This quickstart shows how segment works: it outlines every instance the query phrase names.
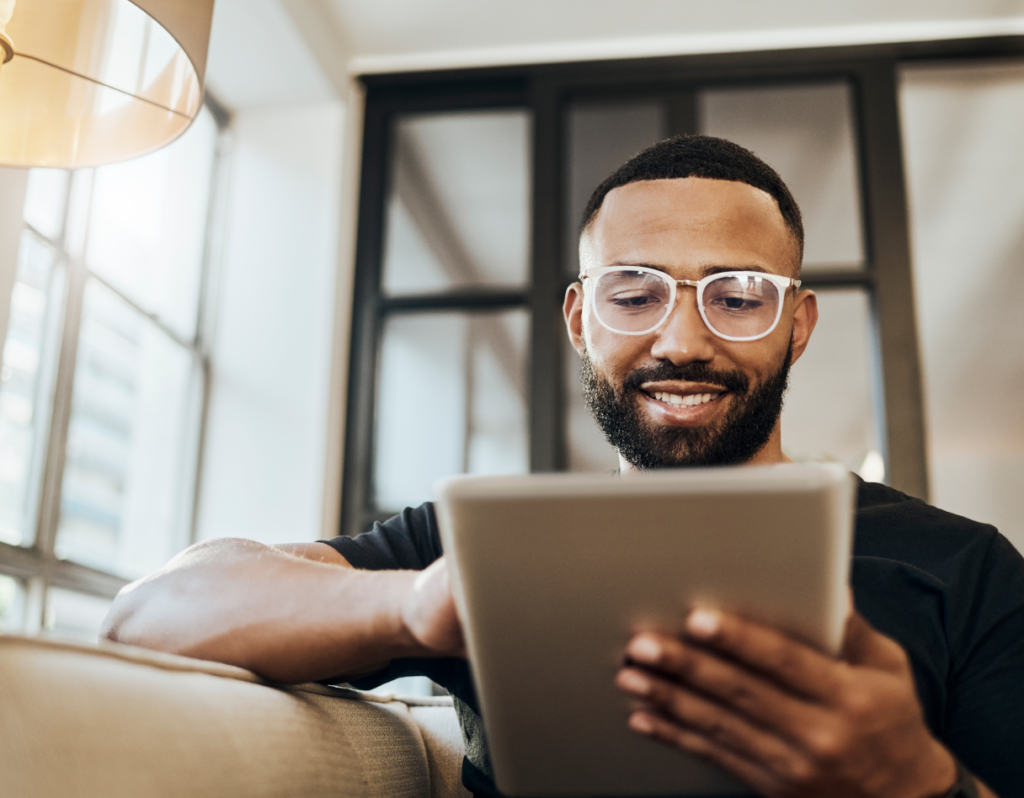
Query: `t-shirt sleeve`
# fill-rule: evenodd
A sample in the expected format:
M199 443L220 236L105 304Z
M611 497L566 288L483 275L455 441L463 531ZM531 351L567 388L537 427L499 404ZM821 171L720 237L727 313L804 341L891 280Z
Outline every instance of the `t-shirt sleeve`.
M443 555L434 509L432 503L426 503L416 508L407 508L398 515L382 523L375 523L372 530L354 537L340 536L329 540L319 541L332 546L355 568L370 570L423 570Z
M319 541L332 546L355 568L369 570L423 570L443 554L432 503L426 503L416 508L410 508L382 523L375 523L371 530L355 537L340 536L329 540ZM394 679L406 676L423 675L440 682L450 661L442 659L399 659L393 661L380 671L348 681L356 689L370 690Z

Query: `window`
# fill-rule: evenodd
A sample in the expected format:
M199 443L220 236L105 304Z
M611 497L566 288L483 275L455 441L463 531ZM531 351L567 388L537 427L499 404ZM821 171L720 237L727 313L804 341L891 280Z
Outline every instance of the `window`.
M903 113L915 111L915 86L932 85L912 69L927 60L1021 55L1021 40L973 40L876 46L363 76L367 88L341 532L352 535L395 510L430 498L430 480L447 472L610 470L617 460L583 407L578 384L578 360L562 330L560 299L578 269L575 232L584 204L597 183L639 149L676 132L702 132L730 138L752 149L777 168L801 204L808 233L803 282L818 293L822 316L809 348L792 373L783 427L783 448L796 459L829 459L916 496L928 498L930 461L945 485L940 460L926 458L925 419L901 132L900 79L904 85ZM529 192L527 223L505 208L507 225L498 235L472 223L487 203L468 188L485 177L492 194ZM484 128L484 120L516 119L529 136L526 148ZM410 198L410 152L421 164L421 212ZM948 123L912 127L910 135L942 142ZM474 454L476 430L500 429L504 437L486 437L489 456ZM935 296L916 263L917 298ZM1004 102L992 130L1013 130ZM478 136L454 134L455 126L476 124ZM923 186L920 169L912 156L910 175ZM508 345L494 347L495 329ZM525 266L519 252L528 234ZM492 331L470 326L486 319Z
M453 473L519 472L528 470L526 343L528 334L525 287L529 280L530 114L521 108L400 114L395 120L392 168L385 213L380 305L382 327L376 415L391 420L378 426L373 442L372 508L386 516L428 494L435 479Z
M224 119L208 107L179 141L148 156L122 164L76 171L32 170L29 174L18 262L3 353L0 388L0 622L7 630L46 631L73 637L94 636L114 594L125 583L157 568L192 541L192 514L207 375L205 347L206 288L209 283L208 223L215 201Z

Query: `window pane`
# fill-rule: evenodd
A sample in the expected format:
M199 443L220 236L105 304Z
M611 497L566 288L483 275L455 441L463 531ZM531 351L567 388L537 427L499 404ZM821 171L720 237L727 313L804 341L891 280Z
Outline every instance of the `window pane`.
M28 231L22 234L16 278L11 297L10 314L0 373L0 540L16 545L30 545L34 539L41 480L45 461L64 304L64 270L56 264L55 252Z
M900 96L910 204L915 287L923 362L932 501L941 507L995 525L1024 551L1024 359L1024 330L1020 299L1024 294L1024 180L1024 149L1020 146L1024 124L1024 63L995 65L917 66L900 70Z
M139 159L95 170L87 255L88 266L147 311L154 314L186 340L195 334L208 206L218 128L205 108L188 132L172 145Z
M432 483L443 476L462 473L520 473L528 470L526 349L528 336L528 316L523 310L490 314L439 314L400 316L389 319L384 329L378 393L375 471L375 505L382 510L395 510L432 499Z
M567 436L568 471L606 473L617 470L619 465L616 451L607 441L585 404L580 379L581 359L567 338L563 336L565 384L563 394L565 398L565 415L568 423Z
M60 520L56 544L58 556L131 577L156 569L185 545L188 525L188 483L195 435L192 414L198 384L190 352L173 342L168 336L103 286L91 280L86 289L77 359L62 487Z
M700 92L699 116L703 133L729 139L751 150L773 167L786 182L800 206L805 226L805 273L832 271L838 268L863 268L864 260L855 141L849 87L844 82L823 85L725 89Z
M875 402L877 392L872 315L868 295L860 289L818 291L819 320L807 349L791 371L790 389L785 401L782 426L784 452L797 461L818 460L838 462L872 481L884 480L881 439Z
M22 587L15 579L0 574L0 632L15 633L21 631L22 623Z
M394 126L390 193L388 199L383 275L384 291L393 296L482 286L507 288L522 287L527 280L530 248L530 147L531 115L525 111L511 110L403 116Z
M93 642L97 640L101 625L111 605L111 600L57 588L50 588L47 592L47 597L44 621L44 631L56 636Z
M567 247L564 259L568 272L567 277L575 279L579 272L578 245L577 233L583 212L594 189L616 169L641 150L667 136L667 118L663 103L655 100L622 102L576 102L569 106L566 116L568 147L568 186L565 241Z
M24 220L40 233L52 241L56 241L61 235L63 228L69 179L69 172L55 169L31 169L29 175L24 211Z

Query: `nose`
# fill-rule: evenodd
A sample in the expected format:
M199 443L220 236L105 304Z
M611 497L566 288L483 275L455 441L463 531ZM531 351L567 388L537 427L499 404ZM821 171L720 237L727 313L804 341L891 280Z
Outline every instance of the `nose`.
M680 287L675 306L662 326L655 331L655 339L652 345L651 354L656 359L669 361L679 367L691 362L710 362L715 355L713 343L714 334L709 330L700 314L695 301L695 290L688 287Z

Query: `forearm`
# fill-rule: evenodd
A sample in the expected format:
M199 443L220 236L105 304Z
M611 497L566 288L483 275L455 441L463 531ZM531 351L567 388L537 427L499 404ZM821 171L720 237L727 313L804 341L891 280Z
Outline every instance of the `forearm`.
M367 572L295 557L269 546L243 540L218 540L192 547L155 574L126 587L116 599L102 634L112 640L173 653L241 666L280 682L297 682L365 672L396 657L425 653L404 627L401 609L417 573L409 571Z

